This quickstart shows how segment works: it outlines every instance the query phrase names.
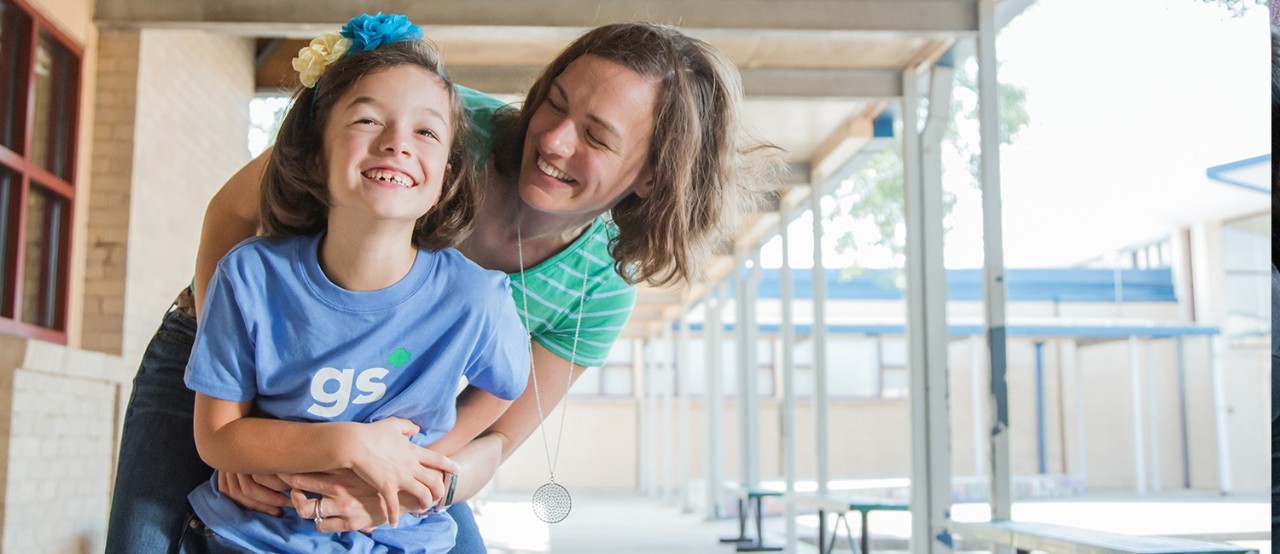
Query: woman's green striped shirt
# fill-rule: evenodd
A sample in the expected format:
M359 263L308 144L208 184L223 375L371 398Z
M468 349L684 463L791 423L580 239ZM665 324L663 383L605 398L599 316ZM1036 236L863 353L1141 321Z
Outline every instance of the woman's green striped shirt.
M534 340L556 355L582 366L601 366L628 319L635 304L635 288L624 281L615 271L613 258L608 253L609 242L617 230L605 215L594 220L586 231L561 252L525 271L523 279L519 272L509 274L517 308L529 327ZM458 87L475 131L475 142L470 150L485 161L492 147L494 114L507 107L499 100L465 87ZM579 333L575 350L575 330Z

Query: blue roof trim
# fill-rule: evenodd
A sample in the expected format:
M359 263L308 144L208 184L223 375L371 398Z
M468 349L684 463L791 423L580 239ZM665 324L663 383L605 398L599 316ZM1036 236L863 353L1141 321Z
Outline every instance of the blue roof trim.
M873 120L873 137L878 138L892 138L894 135L894 122L895 116L891 110L886 109Z
M1262 163L1270 163L1271 159L1271 155L1268 154L1211 167L1206 170L1206 174L1210 179L1256 191L1270 194L1271 190L1265 187L1261 187L1251 183L1227 177L1225 174L1232 170Z
M1006 271L1006 293L1009 301L1104 302L1178 302L1171 269L1121 270L1104 269L1072 268L1068 269L1010 269ZM891 270L869 270L856 277L842 279L842 270L825 270L828 300L902 300L905 292L895 286L896 271ZM982 301L983 275L980 269L963 270L946 270L948 300ZM780 298L780 270L764 268L758 294L758 298ZM812 271L808 269L792 269L795 298L810 299L812 292Z
M955 67L955 53L956 47L953 45L938 59L935 65L942 67L953 68Z
M1183 336L1209 336L1221 334L1220 328L1215 327L1188 325L1110 325L1032 324L1028 325L1011 325L1006 328L1008 336L1046 338L1082 338L1117 339L1133 337L1144 338L1171 338ZM830 334L876 336L902 336L906 334L905 324L829 324L826 328ZM985 334L985 328L980 325L948 325L948 334L953 337L965 337ZM756 329L761 333L773 334L782 332L779 324L759 324ZM795 335L810 335L812 324L795 325ZM701 332L703 323L694 323L690 325L690 331ZM726 332L732 332L734 325L730 323L724 326Z

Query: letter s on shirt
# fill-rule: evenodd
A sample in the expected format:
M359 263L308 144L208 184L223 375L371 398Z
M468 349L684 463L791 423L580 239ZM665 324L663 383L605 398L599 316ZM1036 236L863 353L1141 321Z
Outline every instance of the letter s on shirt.
M386 385L380 380L388 374L390 370L383 368L377 367L365 370L359 375L356 385L357 389L363 393L352 401L353 404L365 404L374 402L383 398L386 392Z

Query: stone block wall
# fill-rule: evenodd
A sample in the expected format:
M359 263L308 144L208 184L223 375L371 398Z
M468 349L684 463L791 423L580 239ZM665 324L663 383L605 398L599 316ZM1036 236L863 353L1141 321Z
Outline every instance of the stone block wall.
M133 373L120 357L16 337L0 336L0 476L0 493L3 523L0 527L0 550L7 552L102 552L104 545L114 467L118 406Z

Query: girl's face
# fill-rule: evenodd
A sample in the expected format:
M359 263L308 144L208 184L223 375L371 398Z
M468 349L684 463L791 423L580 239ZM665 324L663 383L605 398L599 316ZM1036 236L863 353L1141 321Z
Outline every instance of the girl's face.
M519 191L526 205L543 212L567 214L603 212L631 193L647 196L653 185L647 164L658 87L652 80L614 62L592 55L585 55L570 63L552 83L548 96L535 110L526 135L519 180Z
M330 199L329 221L353 222L363 225L406 222L410 227L433 206L440 197L452 136L449 124L450 97L441 78L420 67L404 64L363 76L333 105L324 133L324 149Z

